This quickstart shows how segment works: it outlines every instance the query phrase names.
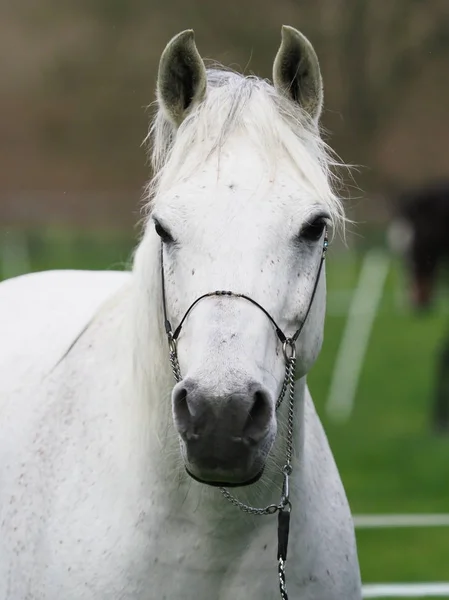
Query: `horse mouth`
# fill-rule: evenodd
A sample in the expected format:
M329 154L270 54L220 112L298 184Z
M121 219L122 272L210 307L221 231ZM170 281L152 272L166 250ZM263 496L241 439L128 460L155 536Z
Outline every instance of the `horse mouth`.
M260 444L249 444L238 439L234 440L222 440L220 435L215 435L215 439L191 440L186 443L181 438L181 452L186 472L194 480L203 484L216 487L242 487L251 485L257 482L263 474L267 457L273 443L273 436L269 435Z
M248 479L244 479L240 480L238 478L229 480L224 478L222 480L219 478L215 478L212 474L210 477L206 475L202 476L196 475L185 465L185 469L188 475L194 480L200 483L214 487L243 487L251 485L257 482L262 477L264 470L263 466L255 475Z

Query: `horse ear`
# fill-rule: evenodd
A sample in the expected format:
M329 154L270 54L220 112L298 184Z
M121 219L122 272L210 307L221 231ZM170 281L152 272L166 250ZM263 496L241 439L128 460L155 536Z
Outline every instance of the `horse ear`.
M193 30L187 30L178 34L168 43L161 56L159 67L157 83L157 94L159 103L165 112L169 120L177 127L181 124L191 108L204 98L206 90L206 70L195 43Z
M298 104L317 122L321 114L323 99L323 89L321 73L317 56L313 47L306 37L294 28L287 26L282 26L282 41L273 65L273 79L274 85L278 92L285 95Z

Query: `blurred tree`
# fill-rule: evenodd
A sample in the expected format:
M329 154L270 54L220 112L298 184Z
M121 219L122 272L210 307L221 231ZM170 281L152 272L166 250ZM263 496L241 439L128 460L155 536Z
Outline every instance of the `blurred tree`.
M245 0L229 0L225 3L194 0L83 0L61 3L56 0L23 0L19 3L0 3L0 67L8 84L0 97L0 169L4 188L103 189L137 189L149 174L141 144L149 118L145 108L154 98L154 86L160 52L170 37L184 28L194 27L202 56L212 57L236 69L270 78L272 62L280 41L280 24L285 23L298 27L311 39L319 56L325 83L325 108L322 124L332 132L332 145L345 161L363 166L356 180L365 192L384 192L401 179L413 174L421 178L438 163L433 171L449 169L442 124L449 97L447 70L449 55L449 0L396 0L392 2L369 0ZM427 148L411 156L405 151L416 144L416 129L423 121L428 135ZM405 113L400 135L385 154L386 142ZM421 90L419 113L405 110ZM386 161L402 167L386 169ZM433 156L428 150L430 143L435 147Z
M392 184L376 166L377 145L385 130L402 110L412 86L418 79L428 64L443 55L449 58L449 2L442 0L396 0L388 3L363 0L324 0L323 10L332 12L333 17L328 37L325 41L324 56L325 66L338 64L338 77L341 81L329 93L335 92L341 96L330 100L340 108L343 119L332 118L332 128L339 140L339 146L346 160L353 162L369 169L364 178L365 184L374 191L383 191ZM330 73L327 81L335 82ZM337 61L332 60L331 53L338 57Z
M225 7L199 0L186 4L179 0L171 0L169 5L141 0L83 0L72 7L78 19L97 24L91 35L75 53L69 46L65 55L61 53L52 72L63 93L76 85L76 100L83 107L82 126L73 130L74 137L80 136L80 150L88 134L91 153L120 136L125 140L142 132L143 119L125 118L124 110L132 107L136 95L151 92L159 54L151 57L152 79L145 74L149 58L146 52L139 54L134 39L143 35L142 23L152 43L146 49L159 51L168 37L183 27L195 26L202 46L217 56L216 49L226 48L222 59L229 64L237 60L241 68L270 76L270 67L279 38L279 29L266 25L278 20L279 13L304 30L317 48L324 73L326 88L326 106L333 108L325 113L324 123L332 132L336 147L345 160L362 167L361 181L364 189L382 193L393 184L378 165L378 145L388 127L401 111L412 86L428 64L444 53L449 57L449 2L445 0L396 0L390 3L371 0L304 0L299 4L293 0L282 0L274 7L265 2L262 7L251 0L246 10L253 15L251 20L243 18L241 3L236 0L229 0ZM83 86L90 99L82 101ZM158 22L162 24L160 33L153 24ZM250 56L250 62L241 62L244 56ZM109 147L110 158L115 148Z

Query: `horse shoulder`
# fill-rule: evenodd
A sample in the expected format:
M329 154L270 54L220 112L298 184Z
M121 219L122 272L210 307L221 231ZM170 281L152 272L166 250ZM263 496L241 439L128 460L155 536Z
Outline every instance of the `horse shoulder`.
M30 274L7 280L0 285L0 321L2 334L0 344L0 367L1 377L0 390L9 382L8 388L23 375L30 376L31 372L42 373L53 366L62 356L93 317L102 304L128 280L130 274L119 272L69 271L48 271L43 273Z
M100 590L105 586L119 595L127 564L126 559L133 549L130 541L140 548L133 524L134 505L126 500L134 484L132 477L124 477L129 486L121 485L120 474L130 470L126 462L129 450L118 422L122 415L117 412L123 376L118 366L123 364L123 342L120 338L129 296L129 276L125 274L54 273L21 278L0 286L0 308L11 313L7 339L3 340L0 385L0 501L2 517L0 521L0 597L22 598L26 596L26 589L55 591L54 597L63 597L71 580L75 588L91 580ZM43 537L50 548L58 549L51 564L40 544ZM8 354L11 347L20 365L16 366ZM123 522L132 524L123 529ZM111 499L106 506L103 498Z
M306 387L305 400L303 475L300 492L301 500L297 502L300 507L298 541L305 538L315 540L309 547L309 552L301 554L301 569L310 579L311 590L316 586L326 598L340 598L344 597L348 600L359 600L361 593L361 585L353 521L345 490L325 432L308 389Z
M5 469L9 465L11 477L18 476L15 467L19 469L20 457L36 451L35 442L43 433L42 427L49 431L51 422L50 414L61 412L63 394L68 386L62 386L61 375L57 368L80 335L101 311L108 298L114 298L127 279L126 275L119 273L70 272L46 272L8 280L0 285L0 319L2 335L0 342L0 478L6 475ZM55 427L58 432L63 429L61 421L56 419Z

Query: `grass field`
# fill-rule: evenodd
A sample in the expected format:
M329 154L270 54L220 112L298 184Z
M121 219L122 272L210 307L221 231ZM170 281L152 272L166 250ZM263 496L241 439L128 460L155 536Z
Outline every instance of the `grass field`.
M401 273L394 265L389 274L384 295L375 322L356 397L354 413L346 424L338 425L328 420L324 408L336 353L346 317L330 313L327 318L323 350L309 378L309 384L332 446L354 513L420 513L449 511L449 438L436 437L430 429L430 412L438 347L447 331L449 313L441 301L434 312L419 317L398 306L397 294ZM430 529L358 530L358 545L364 582L404 581L409 582L449 580L449 529ZM332 294L338 289L355 286L360 260L353 256L328 262L329 309L332 309Z
M348 252L333 256L331 251L327 266L329 306L323 351L309 378L309 385L330 440L354 513L406 513L449 512L449 438L434 436L430 426L430 412L438 347L447 331L449 312L441 299L434 311L417 317L398 302L398 294L401 290L401 271L396 264L391 267L380 307L374 325L356 396L354 413L346 424L337 424L329 421L324 409L336 354L346 318L345 306L358 277L362 254ZM367 582L424 582L449 580L449 528L391 530L358 530L358 541L363 580ZM54 268L124 268L131 256L132 240L123 236L103 235L94 239L85 236L50 233L46 235L29 235L27 243L31 270Z

